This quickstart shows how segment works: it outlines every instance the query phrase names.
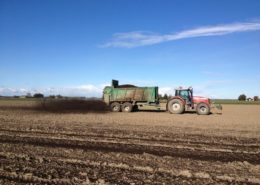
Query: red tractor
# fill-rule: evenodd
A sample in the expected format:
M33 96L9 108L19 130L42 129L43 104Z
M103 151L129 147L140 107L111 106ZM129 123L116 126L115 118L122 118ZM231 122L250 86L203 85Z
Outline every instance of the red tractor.
M199 96L193 96L193 90L191 87L186 89L181 88L175 89L175 96L170 98L167 103L166 107L169 112L175 114L180 114L184 112L184 111L195 110L196 110L197 114L202 115L206 115L210 114L211 108L217 108L218 110L222 110L222 106L220 105L214 105L214 103L208 98L203 97Z

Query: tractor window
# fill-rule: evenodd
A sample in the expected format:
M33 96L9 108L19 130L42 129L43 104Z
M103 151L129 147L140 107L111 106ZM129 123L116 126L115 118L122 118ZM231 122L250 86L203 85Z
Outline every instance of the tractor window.
M189 95L188 91L181 91L180 93L180 97L181 95L184 99L188 99Z

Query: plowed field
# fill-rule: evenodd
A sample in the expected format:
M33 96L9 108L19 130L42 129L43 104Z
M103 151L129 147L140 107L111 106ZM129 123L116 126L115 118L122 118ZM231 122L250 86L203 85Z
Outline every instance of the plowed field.
M28 109L24 110L15 108L0 109L0 184L128 184L260 184L260 106L255 105L224 105L222 115L212 114L208 116L202 116L192 113L186 113L182 115L173 115L166 112L160 112L142 111L130 113L51 113L35 111Z

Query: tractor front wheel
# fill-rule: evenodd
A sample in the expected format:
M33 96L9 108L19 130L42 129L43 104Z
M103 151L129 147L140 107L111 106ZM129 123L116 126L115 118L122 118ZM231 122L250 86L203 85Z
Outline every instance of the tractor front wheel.
M184 107L185 109L183 102L181 100L177 99L173 99L169 101L167 107L169 112L173 114L182 114L184 111Z
M210 109L209 105L208 105L204 103L199 103L201 104L198 104L196 109L197 113L197 114L202 115L208 115L210 113Z

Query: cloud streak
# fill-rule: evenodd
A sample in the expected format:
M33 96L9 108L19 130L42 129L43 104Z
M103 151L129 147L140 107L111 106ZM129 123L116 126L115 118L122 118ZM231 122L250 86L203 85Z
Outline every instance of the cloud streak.
M101 97L102 95L102 91L104 87L104 85L98 85L96 86L91 84L87 84L87 85L74 86L60 87L50 87L42 88L44 87L38 88L16 88L4 87L0 87L0 95L4 96L25 95L28 93L31 93L32 95L36 93L42 93L47 96L50 95L57 95L59 94L65 96L76 96L95 97Z
M200 27L188 30L181 31L176 33L168 34L158 34L150 32L137 31L122 33L117 33L113 35L112 39L108 42L102 45L102 47L111 47L132 48L142 46L151 45L177 40L197 37L218 36L241 32L255 31L260 30L260 21L256 21L252 22L244 22L227 24L211 26Z

